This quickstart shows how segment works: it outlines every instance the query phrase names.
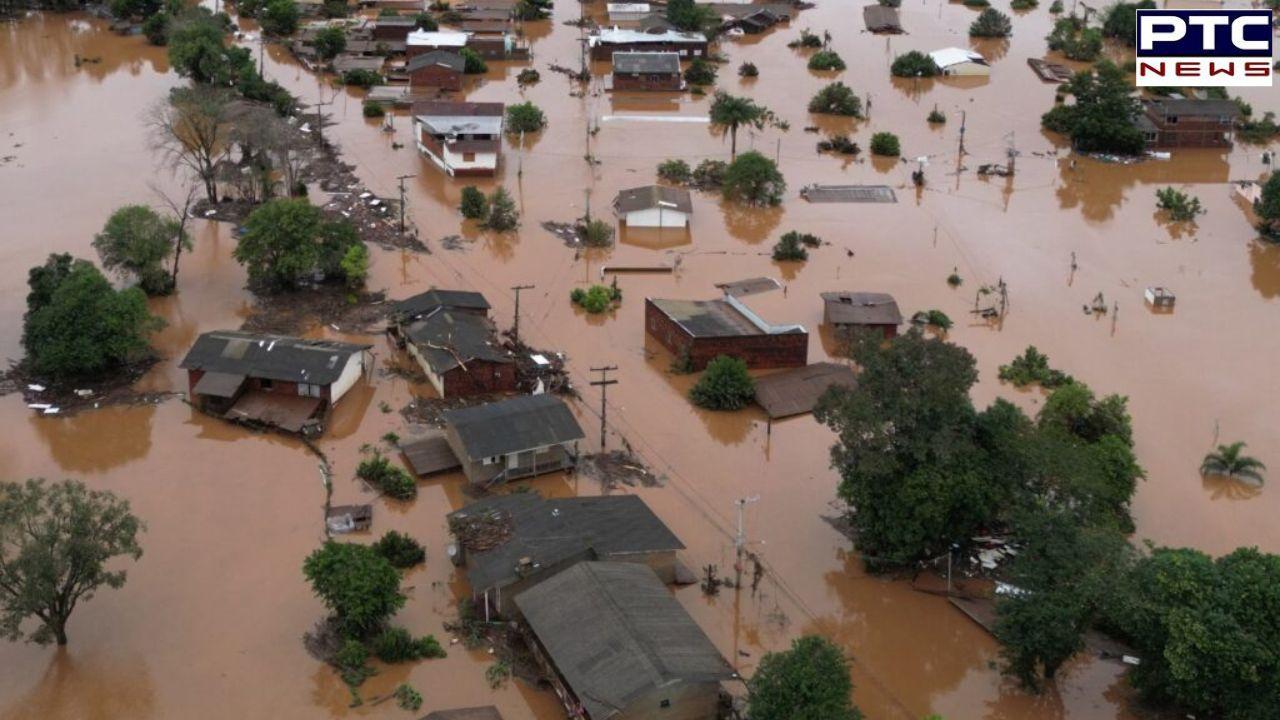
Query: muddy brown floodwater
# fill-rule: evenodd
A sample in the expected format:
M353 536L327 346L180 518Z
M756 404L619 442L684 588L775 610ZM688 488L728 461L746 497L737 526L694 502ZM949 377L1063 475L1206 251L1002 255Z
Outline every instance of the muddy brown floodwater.
M907 312L938 307L958 321L949 338L974 352L982 375L975 400L1009 397L1033 412L1043 396L1000 385L994 370L1031 343L1100 392L1128 394L1145 479L1134 501L1138 538L1223 552L1243 544L1280 552L1278 492L1205 485L1195 468L1215 439L1243 439L1263 462L1280 468L1274 360L1280 353L1280 249L1259 244L1228 183L1264 172L1258 148L1177 152L1174 159L1126 166L1073 158L1037 125L1054 94L1024 63L1042 54L1048 6L1015 15L1012 40L974 45L994 60L991 79L891 81L886 67L897 52L967 44L963 31L977 11L955 4L907 0L901 14L910 35L887 38L863 33L855 4L826 0L785 29L727 44L719 87L754 97L790 121L791 131L742 132L738 145L778 156L791 188L781 209L748 211L697 193L689 233L625 233L616 248L575 253L540 225L605 211L618 189L649 183L663 158L728 158L728 142L700 124L628 120L628 116L705 116L709 100L686 95L673 101L603 93L600 63L586 98L570 98L568 80L546 67L577 63L577 3L559 3L553 21L527 25L542 83L520 92L513 81L521 66L498 63L466 91L467 100L533 100L547 112L551 127L519 148L508 140L500 178L521 204L520 232L498 237L465 224L455 210L461 188L408 148L410 122L401 114L393 136L361 117L359 92L339 90L330 134L371 189L390 197L398 175L411 174L408 213L434 253L376 252L371 285L397 299L436 285L484 291L503 326L511 322L514 284L536 285L522 296L522 331L533 346L564 350L585 401L576 407L593 445L600 437L587 367L616 363L620 382L610 392L611 447L625 439L667 482L635 489L687 544L686 564L732 566L733 498L760 495L746 514L749 537L771 570L757 595L703 597L696 586L675 594L731 661L749 677L761 655L808 631L836 638L854 659L855 700L873 718L1128 718L1127 696L1118 665L1081 658L1042 697L1023 694L994 669L998 648L984 632L937 597L865 573L848 542L819 517L835 513L830 433L808 417L780 422L768 436L759 410L714 415L693 409L683 396L693 379L668 374L669 357L642 332L643 297L713 297L713 283L764 274L783 278L788 290L751 301L770 321L821 324L820 291L850 289L891 291ZM322 538L322 487L316 459L294 440L250 433L203 417L178 400L56 418L36 417L13 395L1 399L0 478L75 477L126 496L148 524L143 554L122 590L105 592L76 611L66 651L9 643L0 646L0 719L404 716L391 702L349 709L343 683L303 651L300 637L323 612L301 578L300 561ZM90 239L113 208L154 199L147 182L172 190L179 185L148 149L140 114L176 83L163 54L83 16L32 16L0 27L0 354L17 358L27 269L55 250L91 257ZM200 222L195 252L184 262L177 295L152 306L169 324L155 342L166 359L141 382L148 390L186 389L176 364L197 332L240 325L251 304L229 226ZM400 529L427 541L429 562L405 578L410 601L398 620L416 633L442 631L466 582L444 558L444 514L466 502L459 477L424 482L415 503L375 502L375 530ZM490 656L452 646L447 659L384 669L364 687L371 698L409 680L424 694L426 710L493 702L510 719L562 717L552 696L516 681L492 691L483 677ZM400 426L395 409L428 390L381 372L340 405L321 447L335 464L335 503L369 498L351 477L361 446ZM898 132L907 157L926 156L928 185L920 194L908 185L913 163L852 161L816 154L808 125L851 134L864 148L874 130ZM568 290L597 280L603 264L678 262L674 275L624 276L624 305L610 317L586 319L567 302ZM870 119L856 121L808 117L806 99L835 76L870 98ZM890 184L900 202L886 205L808 205L796 193L813 182ZM787 43L804 27L829 30L851 69L838 75L811 73ZM1187 186L1209 210L1194 229L1169 230L1155 220L1154 189L1165 184ZM827 239L804 266L774 263L767 255L776 236L792 228ZM1012 309L999 327L969 320L975 289L1004 278ZM309 102L318 98L319 80L271 47L266 72ZM1143 308L1142 289L1156 283L1178 292L1176 313L1156 316ZM973 172L980 163L1002 161L1009 143L1020 151L1016 178L984 180ZM551 477L532 483L547 494L599 493L592 480ZM1119 304L1119 315L1095 319L1079 309L1098 292ZM1269 89L1246 89L1255 111L1280 110L1280 95ZM811 360L829 357L829 337L811 333ZM963 115L968 154L957 174L957 143ZM744 59L761 68L758 80L735 77ZM936 105L949 122L931 129L924 117ZM434 239L461 234L462 248L446 251ZM943 282L954 268L965 280L957 290ZM381 361L393 349L373 337ZM603 19L603 1L585 7Z

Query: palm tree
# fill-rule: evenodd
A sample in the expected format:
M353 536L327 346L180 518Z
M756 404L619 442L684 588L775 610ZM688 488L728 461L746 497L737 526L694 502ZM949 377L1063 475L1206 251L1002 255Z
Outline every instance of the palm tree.
M773 113L765 107L757 104L749 98L733 96L719 90L715 95L709 114L712 125L728 130L731 137L731 159L736 157L736 134L740 126L746 125L762 130L766 124L775 122Z
M1201 475L1215 475L1253 481L1259 484L1263 482L1262 472L1266 469L1265 464L1255 458L1242 454L1245 442L1236 442L1229 445L1219 445L1216 451L1206 455L1200 468Z

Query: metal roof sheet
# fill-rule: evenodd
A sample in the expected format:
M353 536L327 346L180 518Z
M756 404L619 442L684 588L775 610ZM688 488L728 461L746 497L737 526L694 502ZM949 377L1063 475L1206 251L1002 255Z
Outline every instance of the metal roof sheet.
M197 369L231 375L242 374L249 377L327 385L338 379L351 355L369 349L370 345L361 345L325 340L311 340L285 336L259 335L237 331L214 331L201 334L179 366L183 369Z
M583 431L565 403L558 397L544 394L526 396L447 412L443 414L444 422L456 432L469 459L476 460L539 448L577 440L584 437Z

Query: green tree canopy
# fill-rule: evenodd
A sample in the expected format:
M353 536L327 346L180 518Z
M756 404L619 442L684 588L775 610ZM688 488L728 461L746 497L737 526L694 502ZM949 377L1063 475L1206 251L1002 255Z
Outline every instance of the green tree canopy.
M126 582L126 570L105 567L115 558L127 557L136 560L143 554L137 536L145 527L131 512L129 503L109 492L88 489L83 483L69 480L48 485L43 479L30 479L24 483L0 482L0 634L12 641L24 637L22 622L36 619L40 625L25 638L40 644L67 644L67 621L79 602L90 600L100 587L119 588Z
M755 151L749 151L734 159L725 170L722 188L724 197L733 201L752 206L770 206L779 204L786 189L786 182L774 161Z
M910 78L921 77L932 77L940 71L937 66L929 56L919 51L913 50L897 56L891 65L891 75L898 77Z
M175 72L200 84L228 85L234 79L237 68L231 61L224 43L225 30L220 20L201 8L192 10L175 19L171 25L168 42L168 55Z
M1104 152L1126 154L1137 154L1145 148L1145 141L1142 133L1133 123L1139 112L1139 104L1132 94L1132 89L1123 71L1112 62L1104 60L1097 64L1094 71L1086 70L1076 74L1066 85L1067 92L1074 97L1074 103L1058 105L1042 116L1042 123L1047 129L1067 135L1076 149L1085 152Z
M1280 174L1274 171L1262 187L1259 200L1255 202L1254 207L1255 211L1261 220L1259 230L1264 236L1274 242L1280 242Z
M508 106L506 117L506 129L508 133L514 134L538 132L546 126L547 122L545 115L541 109L531 102L525 102Z
M972 37L997 38L1009 37L1012 33L1012 23L1009 17L998 10L988 7L982 11L970 26L968 34Z
M286 289L294 287L307 276L318 271L330 277L345 277L342 263L350 247L361 242L353 226L348 221L326 221L321 210L304 199L279 198L268 202L253 211L247 219L233 256L248 269L250 282L267 289Z
M863 716L853 705L851 697L853 688L847 661L839 647L822 637L809 635L794 640L789 650L769 653L763 657L755 674L749 681L748 716L753 720L857 720Z
M303 565L304 574L312 586L314 592L333 613L345 633L365 639L384 627L388 619L404 605L406 598L400 591L400 576L390 562L370 546L329 541L308 556Z
M696 4L694 0L669 0L666 7L666 19L679 30L694 32L702 32L708 30L715 19L714 12L707 6Z
M260 14L259 18L263 31L270 35L277 36L285 36L293 34L297 29L300 17L300 10L295 0L267 0Z
M336 27L325 27L318 31L314 38L314 45L318 56L325 61L331 60L346 49L346 35L342 28Z
M736 157L736 136L740 127L745 126L760 130L774 120L773 113L766 107L759 105L749 98L730 95L722 91L717 91L714 96L709 112L711 125L729 133L731 140L731 157Z
M861 100L853 90L842 82L838 81L826 86L813 96L808 105L808 112L819 114L829 114L852 117L862 117Z
M149 350L147 337L163 323L148 312L145 295L138 287L117 291L97 268L87 261L73 259L68 255L51 255L44 266L32 270L29 276L28 310L24 318L23 341L28 367L34 373L60 381L94 377L144 356Z
M1238 720L1280 716L1280 612L1280 556L1261 553L1255 548L1241 548L1216 560L1195 549L1158 548L1137 562L1133 569L1114 580L1106 625L1131 642L1143 662L1131 670L1130 679L1147 700L1169 705L1196 716Z
M173 252L181 227L175 219L163 217L147 206L128 205L117 210L111 215L101 232L96 235L92 243L106 269L136 278L140 287L149 295L165 294L172 290L172 277L163 265ZM183 238L183 242L189 247L189 239Z
M1130 47L1134 46L1136 42L1136 11L1140 9L1153 9L1157 7L1155 0L1141 0L1137 2L1117 2L1104 10L1102 15L1103 19L1102 34L1106 37L1118 39Z
M755 384L744 361L736 357L721 355L710 361L698 381L690 390L690 398L697 406L712 410L737 410L743 408L755 397Z

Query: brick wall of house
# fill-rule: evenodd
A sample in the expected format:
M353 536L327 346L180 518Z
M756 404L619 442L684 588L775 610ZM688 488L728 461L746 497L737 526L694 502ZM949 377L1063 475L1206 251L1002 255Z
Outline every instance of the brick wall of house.
M750 369L761 369L799 367L807 364L808 333L788 333L784 334L694 338L653 304L650 300L646 299L645 315L646 331L677 358L688 353L694 370L703 370L711 360L720 355L730 355L744 360Z
M462 90L462 73L450 69L439 65L431 65L420 69L410 75L410 85L414 88L430 87L453 91Z
M481 361L472 361L467 364L467 369L456 368L443 375L444 395L449 398L489 393L513 392L517 390L516 368L514 363L497 363Z

